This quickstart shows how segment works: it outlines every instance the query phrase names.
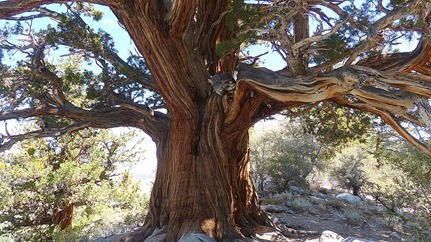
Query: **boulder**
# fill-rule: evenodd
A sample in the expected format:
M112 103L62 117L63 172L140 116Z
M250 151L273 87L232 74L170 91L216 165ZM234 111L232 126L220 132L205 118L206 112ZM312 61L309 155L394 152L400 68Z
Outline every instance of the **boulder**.
M327 199L327 195L324 194L319 192L316 192L311 194L313 195L311 196L316 197L322 199Z
M155 229L155 231L153 231L152 235L150 235L146 240L145 238L144 242L161 242L166 241L166 231L163 229Z
M347 193L342 193L338 195L335 197L346 202L354 204L358 204L362 202L361 198L357 196Z

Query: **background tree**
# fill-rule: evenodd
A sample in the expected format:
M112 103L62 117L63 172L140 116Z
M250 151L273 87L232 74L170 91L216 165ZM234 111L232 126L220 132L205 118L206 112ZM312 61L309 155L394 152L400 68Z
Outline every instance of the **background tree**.
M19 119L39 119L42 126L29 133L3 134L2 151L22 139L60 135L88 127L103 128L126 126L142 129L155 141L157 148L158 168L144 228L131 236L138 240L151 239L154 231L162 230L156 236L166 236L166 241L173 241L200 233L220 241L228 241L253 236L255 226L272 224L258 206L258 200L249 175L248 130L258 120L281 111L297 109L305 111L323 102L332 103L372 113L379 116L407 140L429 154L430 150L403 127L401 121L418 126L430 124L429 98L431 94L430 79L430 2L425 0L381 1L366 1L362 6L353 2L304 0L296 1L266 1L261 4L248 4L238 0L201 0L190 2L181 1L137 0L130 1L92 0L78 2L43 0L8 0L0 2L0 19L29 21L29 24L11 24L1 31L1 45L3 49L22 52L25 58L13 66L2 65L1 77L0 120ZM109 7L129 34L139 53L127 61L121 59L116 52L109 34L92 29L83 19L83 15L92 16L96 21L102 15L84 2L99 4ZM278 72L249 65L255 58L241 55L241 44L254 43L258 40L268 43L286 61L286 68ZM61 72L46 56L65 45L72 55L81 55L83 59L95 62L100 68L100 74L81 69L76 72ZM30 21L37 18L51 18L59 24L35 32ZM396 43L410 41L417 47L412 51L396 50ZM65 3L56 11L42 4ZM73 81L82 87L82 91L68 88ZM74 96L84 96L86 101L76 102Z
M286 191L290 185L303 186L307 186L307 177L314 171L318 169L322 169L324 164L320 158L324 152L324 148L323 144L319 143L313 135L304 132L303 123L298 119L287 119L280 121L272 121L271 127L265 130L261 130L260 133L253 134L250 144L251 148L250 150L252 161L252 172L254 179L259 186L259 190L264 191L264 182L270 182L277 187L278 192Z
M382 169L396 171L396 173L389 177L391 180L389 184L377 183L377 186L370 189L377 200L391 211L396 217L400 218L401 226L418 240L428 240L431 236L431 201L429 195L431 191L431 182L430 178L431 170L430 156L420 152L412 146L399 138L386 126L383 126L379 134L378 144L376 147L376 156L379 165L378 170ZM418 137L425 143L429 143L429 130L416 129ZM424 228L419 230L416 228Z
M254 184L256 185L258 190L262 192L265 190L265 183L269 180L268 167L270 162L268 158L271 154L270 153L270 142L271 138L269 134L263 133L256 133L254 129L251 133L250 142L250 154L252 161L252 166L251 175L253 179Z
M2 234L10 234L15 240L32 241L65 241L88 240L109 235L113 232L120 232L128 226L135 226L143 221L142 215L146 209L146 200L144 195L140 190L140 185L132 180L126 168L130 166L137 158L133 147L125 148L126 139L135 136L130 132L115 136L105 130L86 130L56 138L33 140L21 143L14 152L0 157L0 222L3 226L0 230ZM125 170L120 173L119 169Z
M370 154L364 149L359 146L353 146L345 149L334 158L334 164L332 164L331 177L333 177L340 187L351 190L353 195L359 196L362 189L369 181L364 167L367 162L367 160L371 158L371 154Z

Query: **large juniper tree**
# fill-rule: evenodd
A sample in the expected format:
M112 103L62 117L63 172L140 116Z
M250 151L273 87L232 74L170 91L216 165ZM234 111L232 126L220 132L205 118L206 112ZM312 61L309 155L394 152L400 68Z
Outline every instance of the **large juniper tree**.
M258 199L249 175L248 130L258 120L281 111L301 113L312 107L326 107L335 114L334 107L339 105L351 108L351 115L360 110L376 115L389 124L403 137L425 152L431 152L404 128L401 124L430 125L431 67L430 1L425 0L367 1L362 4L354 1L326 0L257 1L223 0L170 1L152 0L87 0L72 4L65 0L8 0L0 2L0 18L8 21L20 20L21 24L7 26L2 31L1 48L25 53L28 58L11 67L1 65L1 105L0 120L18 119L39 121L41 129L19 134L2 134L2 150L23 139L59 135L88 127L105 128L128 126L140 128L153 139L157 147L158 168L145 225L139 233L142 240L156 233L172 242L192 232L205 234L219 241L228 241L253 236L256 225L272 225L258 206ZM118 57L108 33L93 30L84 21L82 14L98 19L101 14L82 2L104 5L109 7L129 34L140 54L125 61ZM286 66L281 72L255 67L256 58L241 54L241 47L258 42L268 44L285 60ZM61 46L69 46L72 54L97 63L102 71L98 74L88 71L66 70L60 72L47 56ZM40 31L32 31L22 22L44 17L53 19L60 24ZM59 14L43 4L64 3L67 11ZM409 41L417 47L412 51L405 52L399 43ZM81 88L68 88L74 83L80 83ZM85 96L85 101L77 101L77 96Z

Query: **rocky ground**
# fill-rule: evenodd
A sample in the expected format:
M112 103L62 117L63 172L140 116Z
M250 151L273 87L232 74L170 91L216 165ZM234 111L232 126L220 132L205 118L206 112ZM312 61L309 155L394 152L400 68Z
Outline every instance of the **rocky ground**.
M396 221L392 221L388 213L384 207L375 203L372 199L361 198L344 193L331 192L324 194L318 192L312 193L306 193L299 190L293 193L289 192L278 194L268 195L263 195L262 203L262 207L269 215L273 221L280 229L281 233L267 228L259 228L259 238L263 241L340 241L348 242L361 241L423 241L414 238L410 235L398 229Z
M306 192L297 188L291 188L291 191L279 194L261 194L262 208L269 216L278 228L260 227L256 228L257 238L247 240L254 242L284 241L293 242L305 241L312 242L373 242L388 241L392 242L399 241L431 241L431 231L423 232L429 235L424 238L419 238L410 233L403 232L400 225L400 221L390 214L383 206L378 204L371 198L362 198L338 191L316 192ZM191 234L181 241L190 241L213 242L214 240L203 234ZM98 240L96 242L112 242L123 241L125 233ZM413 229L420 230L422 229L413 222L409 223ZM155 237L149 241L164 241L163 233L161 239Z

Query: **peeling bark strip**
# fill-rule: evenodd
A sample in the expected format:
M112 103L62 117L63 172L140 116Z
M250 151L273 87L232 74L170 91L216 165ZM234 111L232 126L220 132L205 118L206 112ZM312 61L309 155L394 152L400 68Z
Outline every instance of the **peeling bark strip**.
M124 241L176 241L187 238L210 238L220 241L244 240L255 235L256 226L273 226L258 204L258 198L251 180L248 147L248 129L256 122L275 113L298 107L312 107L324 102L328 105L337 104L375 114L390 125L403 137L430 155L430 150L403 127L402 122L418 126L431 125L431 113L429 101L431 96L431 42L430 38L431 2L420 0L409 0L401 5L385 8L379 0L375 1L381 12L379 19L358 21L360 10L352 4L350 13L338 6L342 1L299 0L295 1L270 1L265 5L251 4L245 9L241 1L214 0L172 1L148 0L91 0L82 2L101 4L109 7L130 35L145 60L151 75L134 68L107 47L102 51L86 46L78 46L72 41L64 39L60 44L88 52L97 52L97 59L104 68L109 64L120 68L127 82L135 83L162 96L167 108L167 115L119 94L108 88L105 93L116 101L102 108L87 110L73 104L64 89L62 76L47 69L41 49L48 46L31 44L24 48L0 40L0 46L5 49L25 51L32 54L33 61L29 63L30 74L20 77L8 70L0 74L1 81L30 83L41 78L46 82L47 92L30 97L41 102L39 107L19 108L26 97L12 98L9 107L0 109L0 121L21 118L31 118L44 116L66 118L72 121L70 126L2 137L0 152L23 139L60 135L87 127L104 128L127 126L140 128L152 137L157 147L158 168L145 224L142 229L126 236ZM286 68L278 72L241 63L239 49L247 39L266 41L286 62ZM42 4L70 2L65 0L10 0L0 2L0 19L25 20L21 13L35 11L33 18L46 17L59 18L60 14L43 8ZM421 38L415 50L403 53L382 53L383 48L395 43L402 33L409 29ZM406 17L419 20L416 26L408 26L401 21ZM310 31L310 17L316 20L318 28ZM327 16L327 9L338 15L337 19ZM227 50L216 52L222 43L228 45ZM236 83L229 77L238 70ZM77 18L81 26L86 25L83 19ZM88 33L89 29L78 29L83 33Z

